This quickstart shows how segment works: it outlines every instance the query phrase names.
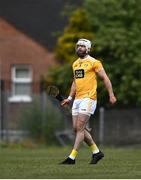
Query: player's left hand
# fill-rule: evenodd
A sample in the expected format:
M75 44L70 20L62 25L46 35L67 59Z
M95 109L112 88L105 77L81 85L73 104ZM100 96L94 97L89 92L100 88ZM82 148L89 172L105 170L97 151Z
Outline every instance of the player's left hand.
M109 97L109 101L112 105L116 103L117 100L115 96L113 95Z

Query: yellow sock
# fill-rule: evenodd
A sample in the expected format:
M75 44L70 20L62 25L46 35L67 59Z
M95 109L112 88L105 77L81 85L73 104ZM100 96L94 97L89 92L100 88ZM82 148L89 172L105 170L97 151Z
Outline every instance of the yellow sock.
M99 152L99 150L96 144L92 144L90 147L91 150L93 154L95 154Z
M70 158L74 160L76 157L78 152L74 149L73 149L70 154L69 157Z

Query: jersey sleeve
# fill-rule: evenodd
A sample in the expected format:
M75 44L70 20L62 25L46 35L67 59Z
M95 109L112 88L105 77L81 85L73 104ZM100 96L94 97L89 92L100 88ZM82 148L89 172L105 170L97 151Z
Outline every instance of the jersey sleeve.
M103 67L102 63L98 60L96 60L93 65L93 68L95 72L97 72L103 69Z

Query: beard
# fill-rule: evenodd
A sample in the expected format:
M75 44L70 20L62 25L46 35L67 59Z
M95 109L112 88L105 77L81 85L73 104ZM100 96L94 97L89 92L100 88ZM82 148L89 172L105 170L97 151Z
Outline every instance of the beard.
M87 55L89 54L85 51L77 50L76 52L79 57L82 58L83 58Z

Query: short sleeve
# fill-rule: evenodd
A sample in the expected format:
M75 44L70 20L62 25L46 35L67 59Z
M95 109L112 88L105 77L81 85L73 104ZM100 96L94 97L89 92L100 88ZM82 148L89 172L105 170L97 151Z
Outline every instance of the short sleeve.
M103 69L103 67L102 63L98 60L96 60L93 65L94 71L97 72Z

